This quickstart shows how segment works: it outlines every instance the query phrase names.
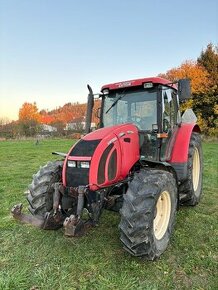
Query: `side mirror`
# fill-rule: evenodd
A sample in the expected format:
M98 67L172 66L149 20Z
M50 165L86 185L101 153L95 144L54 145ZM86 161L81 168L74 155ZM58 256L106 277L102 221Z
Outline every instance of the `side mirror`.
M178 93L179 99L180 101L184 101L190 98L191 98L191 92L190 79L180 79L178 82Z

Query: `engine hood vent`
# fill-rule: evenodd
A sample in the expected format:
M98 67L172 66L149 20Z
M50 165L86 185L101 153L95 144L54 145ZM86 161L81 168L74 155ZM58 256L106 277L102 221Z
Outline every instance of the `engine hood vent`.
M84 140L82 139L75 145L69 155L70 156L93 156L94 152L96 148L100 142L101 141L100 139L96 140Z

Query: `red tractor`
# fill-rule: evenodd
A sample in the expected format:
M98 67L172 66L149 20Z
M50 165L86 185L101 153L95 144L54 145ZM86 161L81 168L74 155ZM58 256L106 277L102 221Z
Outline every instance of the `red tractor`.
M22 221L34 224L44 229L53 229L64 226L66 236L81 236L89 226L95 226L99 221L101 213L104 208L120 212L121 218L119 226L120 234L120 239L125 249L134 256L144 256L151 261L160 256L167 247L174 226L176 213L179 203L194 206L199 202L202 191L202 154L200 130L196 123L196 118L192 110L187 110L181 118L179 103L191 97L189 80L179 80L177 85L164 79L155 77L133 80L110 84L103 86L99 95L101 99L101 107L98 112L100 120L98 130L90 132L94 96L92 89L88 86L89 91L86 120L86 135L73 145L67 154L54 152L62 157L63 161L50 162L38 171L29 187L29 192L27 198L32 216L21 213L22 204L15 206L12 210L14 217ZM87 220L83 219L86 211Z

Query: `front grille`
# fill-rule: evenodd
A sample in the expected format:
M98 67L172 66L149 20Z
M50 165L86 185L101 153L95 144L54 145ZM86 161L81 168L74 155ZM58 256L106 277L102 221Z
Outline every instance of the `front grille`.
M68 166L67 171L66 177L67 179L67 186L70 187L77 187L80 185L88 185L89 181L89 168L80 168L74 167L76 168L69 168Z
M66 172L66 183L68 187L77 187L80 185L88 185L89 183L89 168L69 167L67 165ZM72 149L69 155L70 156L84 157L82 156L92 157L96 148L100 142L101 140L97 139L99 140L88 140L90 141L84 140L80 140Z

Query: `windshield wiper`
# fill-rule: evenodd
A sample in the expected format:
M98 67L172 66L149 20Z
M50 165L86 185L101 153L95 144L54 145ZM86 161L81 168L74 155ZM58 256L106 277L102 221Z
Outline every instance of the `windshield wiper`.
M121 99L126 95L125 90L124 90L122 94L118 96L118 97L112 104L108 109L105 114L107 114L111 109L111 108L115 106L120 99Z

